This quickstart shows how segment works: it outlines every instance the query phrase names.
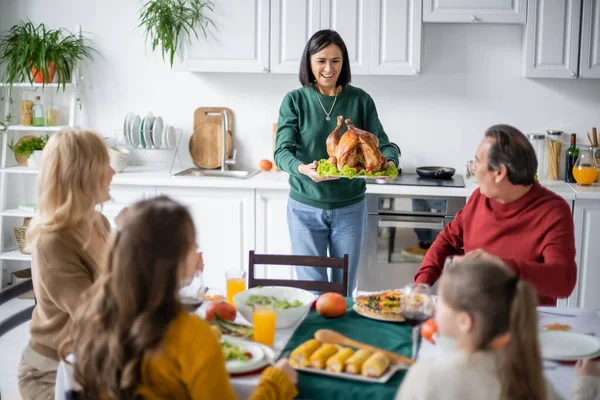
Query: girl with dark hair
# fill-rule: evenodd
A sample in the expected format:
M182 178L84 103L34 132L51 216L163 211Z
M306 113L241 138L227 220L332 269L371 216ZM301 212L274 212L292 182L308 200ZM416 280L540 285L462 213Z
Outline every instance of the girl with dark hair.
M396 398L416 400L437 399L456 400L554 400L559 398L554 389L544 378L541 353L538 341L537 296L531 285L515 276L503 265L483 260L454 262L444 273L441 279L435 317L441 335L455 340L457 350L441 359L421 361L411 367L402 384ZM585 400L599 399L600 395L600 367L589 360L578 362L576 369L577 377L570 399Z
M321 30L313 35L307 43L302 56L299 76L302 87L287 93L280 107L276 140L275 161L278 167L290 174L290 195L287 220L294 254L323 256L342 257L345 253L349 255L349 295L355 289L357 281L359 257L367 215L365 197L366 184L363 179L344 180L320 177L317 172L317 160L327 159L326 138L336 128L338 115L350 119L358 127L374 134L379 139L379 148L390 166L399 164L399 152L397 147L390 142L379 120L374 101L364 90L350 85L351 78L350 63L347 49L339 34L331 30ZM327 274L322 268L296 267L298 279L328 281ZM342 270L333 270L331 279L339 283L342 279Z
M197 249L194 225L189 210L166 197L138 202L124 214L120 228L111 242L106 260L98 280L88 293L88 297L79 309L72 327L71 338L62 345L61 354L64 361L67 351L72 352L76 361L73 366L75 385L82 394L79 398L98 399L170 398L183 399L235 399L226 368L222 349L207 322L185 311L179 300L178 290L182 283L191 280L196 271ZM284 358L264 372L252 399L292 399L296 394L296 373Z

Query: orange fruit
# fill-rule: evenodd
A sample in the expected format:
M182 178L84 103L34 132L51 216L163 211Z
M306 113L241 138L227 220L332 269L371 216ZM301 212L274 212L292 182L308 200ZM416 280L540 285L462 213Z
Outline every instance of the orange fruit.
M422 337L430 342L435 344L435 340L433 339L433 335L438 331L438 327L434 318L431 318L427 320L421 325L421 333Z
M273 164L270 160L264 159L259 162L259 168L264 171L269 171L272 169L273 165Z
M316 309L319 314L325 317L330 318L334 318L339 317L345 314L347 307L347 303L345 298L341 295L337 293L323 293L317 300L316 305Z

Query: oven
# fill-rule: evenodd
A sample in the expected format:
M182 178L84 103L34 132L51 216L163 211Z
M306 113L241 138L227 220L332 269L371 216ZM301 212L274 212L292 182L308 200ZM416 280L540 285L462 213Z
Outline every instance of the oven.
M437 236L466 203L466 197L418 196L375 194L367 194L368 217L366 230L361 253L358 282L358 291L375 291L393 288L400 288L411 282L422 261L427 250Z

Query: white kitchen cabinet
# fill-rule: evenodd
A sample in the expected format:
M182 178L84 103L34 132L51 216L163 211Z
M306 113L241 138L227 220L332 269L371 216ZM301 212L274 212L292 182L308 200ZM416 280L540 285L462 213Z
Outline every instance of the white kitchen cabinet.
M422 14L421 0L371 0L370 29L370 66L369 73L373 75L417 75L420 71L421 48Z
M321 23L321 0L271 0L270 73L298 73L304 47L312 35L320 29Z
M346 45L349 56L352 74L361 75L365 75L369 74L370 40L370 0L322 0L321 26L325 29L332 29L336 31L340 34ZM397 23L402 23L402 21L397 21Z
M287 204L289 195L287 190L272 190L256 189L256 252L260 254L292 254L291 242L288 229L287 218ZM260 278L281 279L293 279L294 275L292 267L284 266L258 266L256 269L256 276Z
M522 24L526 22L527 10L526 11L527 0L424 0L423 5L423 22L451 23L509 23Z
M596 200L579 199L575 201L574 217L576 250L577 254L576 258L578 267L578 276L576 288L569 300L569 307L581 307L592 308L600 310L600 292L597 287L600 280L600 246L597 245L600 243L600 201Z
M198 40L193 36L191 44L186 41L183 45L180 64L177 68L178 70L194 72L247 72L264 73L269 71L269 0L213 0L214 6L214 12L208 11L206 15L211 18L216 27L210 26L205 37L200 32Z
M580 37L581 0L568 0L564 1L546 0L529 0L528 11L529 16L524 35L524 76L532 78L576 78L578 74L578 68Z
M111 199L103 204L99 209L107 218L113 227L115 226L114 219L122 209L140 200L151 198L156 196L156 186L141 186L119 185L112 184L110 187L110 193Z
M199 248L204 252L205 269L203 274L206 285L211 288L215 288L225 293L225 270L243 270L247 271L249 251L254 248L255 217L254 189L200 188L159 187L157 193L167 195L187 206L191 213L194 220Z
M322 0L321 27L336 30L343 39L348 50L352 75L417 75L420 71L422 18L421 20L422 0Z
M600 78L600 0L584 0L582 13L581 40L580 69L580 78Z

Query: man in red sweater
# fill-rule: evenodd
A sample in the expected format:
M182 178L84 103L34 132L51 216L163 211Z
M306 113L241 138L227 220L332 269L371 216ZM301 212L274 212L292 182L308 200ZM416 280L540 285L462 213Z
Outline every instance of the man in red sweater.
M446 257L455 255L454 260L481 258L504 263L520 278L530 282L538 293L540 305L556 305L557 298L565 298L570 295L576 284L577 269L575 261L575 246L573 221L570 208L562 198L541 186L534 178L537 170L537 160L532 146L523 134L513 127L506 125L497 125L489 128L476 153L472 168L479 185L464 208L458 212L455 218L439 235L428 251L415 277L415 282L433 285L441 275Z

